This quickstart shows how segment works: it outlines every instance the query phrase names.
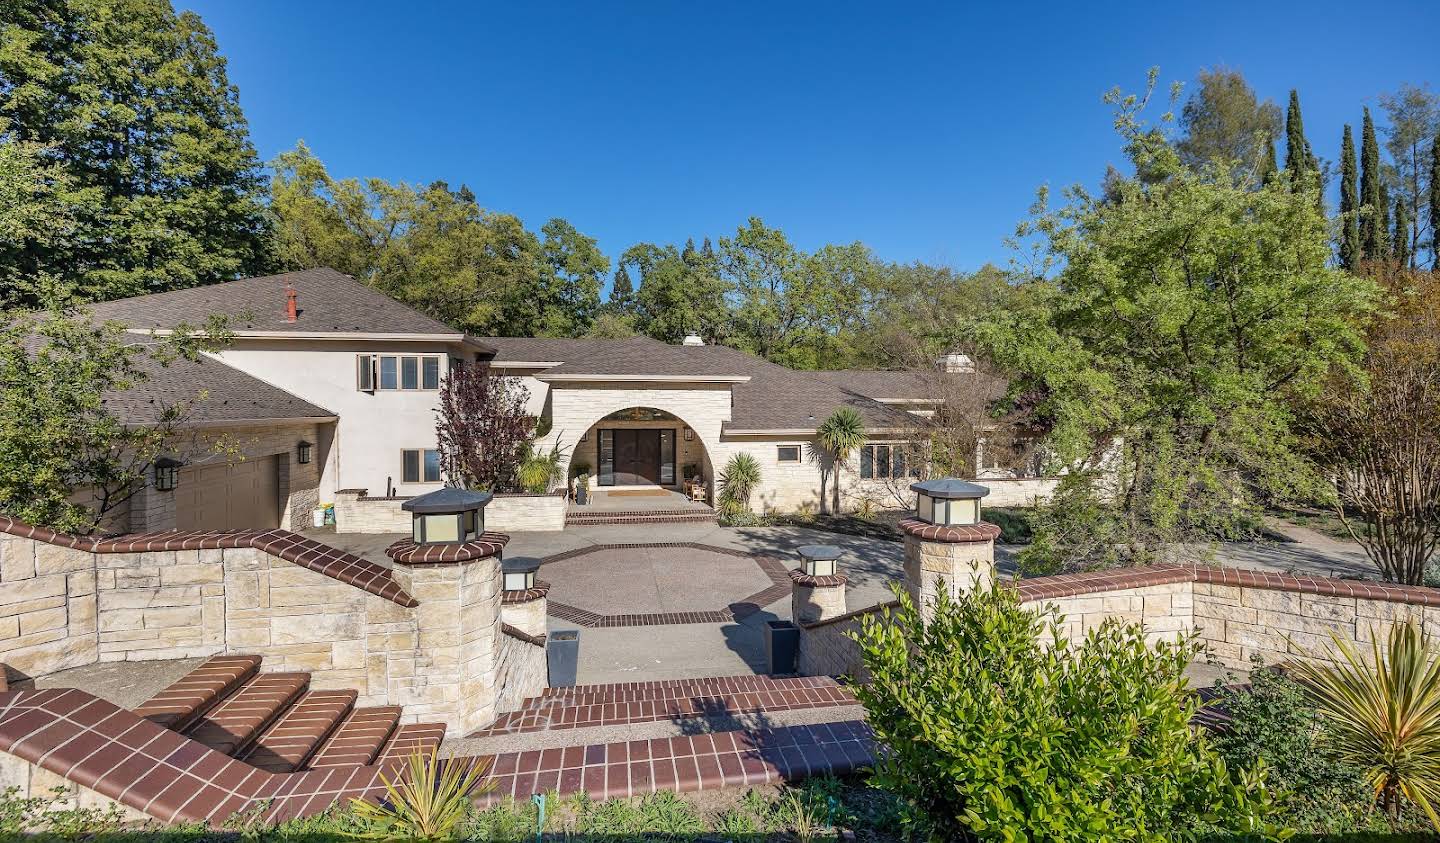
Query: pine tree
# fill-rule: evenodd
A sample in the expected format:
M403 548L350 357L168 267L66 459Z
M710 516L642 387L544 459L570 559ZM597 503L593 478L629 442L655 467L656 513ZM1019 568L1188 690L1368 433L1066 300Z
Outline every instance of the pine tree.
M698 255L693 238L687 238L686 244L682 252L682 260L688 265L693 266L697 261Z
M1393 244L1393 257L1397 265L1403 269L1411 268L1412 256L1410 250L1410 224L1405 201L1402 197L1396 201L1395 206Z
M624 264L620 264L615 274L608 300L609 305L612 310L623 313L631 311L634 305L634 288L628 271Z
M1362 256L1364 260L1380 260L1386 256L1387 232L1383 223L1386 215L1379 152L1373 120L1367 106L1364 111L1362 129L1361 164L1360 184Z
M1258 175L1262 184L1271 184L1277 176L1279 172L1276 156L1274 139L1267 133L1263 142L1263 147L1261 151L1260 168ZM1112 166L1111 170L1117 173Z
M1357 184L1357 164L1351 126L1347 124L1344 128L1342 138L1341 180L1340 189L1341 238L1340 245L1340 262L1342 267L1348 270L1354 270L1360 261L1361 249L1359 218L1359 202Z
M1303 120L1297 91L1292 88L1286 118L1286 147L1285 168L1291 179L1292 188L1297 191L1315 186L1315 177L1318 173L1318 162L1304 133Z
M1432 142L1431 153L1429 192L1429 219L1431 235L1432 270L1440 272L1440 132Z

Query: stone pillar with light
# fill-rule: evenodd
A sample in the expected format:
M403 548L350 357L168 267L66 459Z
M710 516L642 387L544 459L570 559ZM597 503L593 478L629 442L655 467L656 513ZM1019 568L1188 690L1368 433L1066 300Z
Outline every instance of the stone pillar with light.
M393 574L398 584L419 601L415 612L418 626L413 675L390 678L390 699L415 716L441 719L461 735L488 725L496 718L496 686L502 594L502 553L509 536L485 531L484 511L491 494L447 487L406 501L401 507L412 514L412 536L394 543L385 551L394 561Z
M846 590L848 579L838 571L838 561L842 555L841 549L832 545L806 545L796 548L803 564L790 572L793 585L792 598L792 619L797 625L804 626L831 619L846 613Z
M976 587L986 587L994 577L994 540L1001 533L999 528L982 520L981 501L990 491L986 487L953 478L941 478L913 484L910 488L917 493L916 516L900 521L899 526L904 535L904 569L906 590L927 618L933 611L933 604L942 587L951 598Z
M549 584L537 579L539 560L524 558L502 560L502 595L501 616L502 622L531 637L543 638L547 631L547 599Z

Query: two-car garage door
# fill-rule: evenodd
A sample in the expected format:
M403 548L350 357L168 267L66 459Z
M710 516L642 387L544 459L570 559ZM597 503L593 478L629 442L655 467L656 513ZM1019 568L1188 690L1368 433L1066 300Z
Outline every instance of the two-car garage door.
M190 466L181 469L175 491L177 528L183 530L253 529L271 529L279 526L280 516L278 473L276 456L249 459L229 465Z

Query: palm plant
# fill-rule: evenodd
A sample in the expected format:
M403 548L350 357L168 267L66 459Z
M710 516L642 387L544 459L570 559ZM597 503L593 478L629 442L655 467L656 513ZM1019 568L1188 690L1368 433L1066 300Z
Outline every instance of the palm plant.
M817 441L831 456L834 476L833 511L838 514L840 510L840 476L841 468L855 452L865 444L865 439L863 419L857 411L850 407L839 407L817 428ZM823 504L824 496L823 485L821 499Z
M1330 726L1330 733L1339 755L1361 768L1392 823L1398 822L1403 798L1422 808L1438 832L1440 821L1436 808L1440 803L1440 661L1432 650L1430 637L1414 619L1392 624L1384 650L1375 635L1368 661L1355 645L1334 636L1335 650L1329 662L1309 661L1297 664L1294 670Z
M761 469L754 457L744 453L737 453L730 458L721 474L720 480L721 484L720 501L722 509L729 514L734 514L739 511L748 511L750 496L761 479Z
M433 749L427 754L416 752L409 757L404 774L393 783L383 773L379 775L386 789L386 798L381 804L358 799L353 802L354 812L375 827L378 836L389 839L418 840L450 840L469 812L472 794L479 788L481 793L493 786L493 781L480 786L487 765L463 759L441 762Z
M517 480L522 490L531 493L544 493L562 482L563 476L560 464L565 452L558 442L547 452L540 452L531 443L517 471Z

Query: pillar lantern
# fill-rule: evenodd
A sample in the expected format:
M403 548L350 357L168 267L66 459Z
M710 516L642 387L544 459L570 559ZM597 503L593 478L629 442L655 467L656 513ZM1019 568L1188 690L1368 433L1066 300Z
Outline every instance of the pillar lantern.
M445 488L410 499L402 504L402 510L412 512L412 540L417 545L446 544L458 544L476 540L485 532L484 509L493 497L490 493L453 488Z
M803 570L806 575L812 577L826 577L833 576L837 573L838 561L843 551L838 547L831 545L805 545L796 549L803 561Z
M977 525L981 523L981 498L989 494L989 488L954 478L939 478L913 484L909 488L917 493L917 518L925 523L949 527Z
M538 559L516 558L502 560L502 591L509 593L517 593L533 590L536 586L536 576L540 563Z

